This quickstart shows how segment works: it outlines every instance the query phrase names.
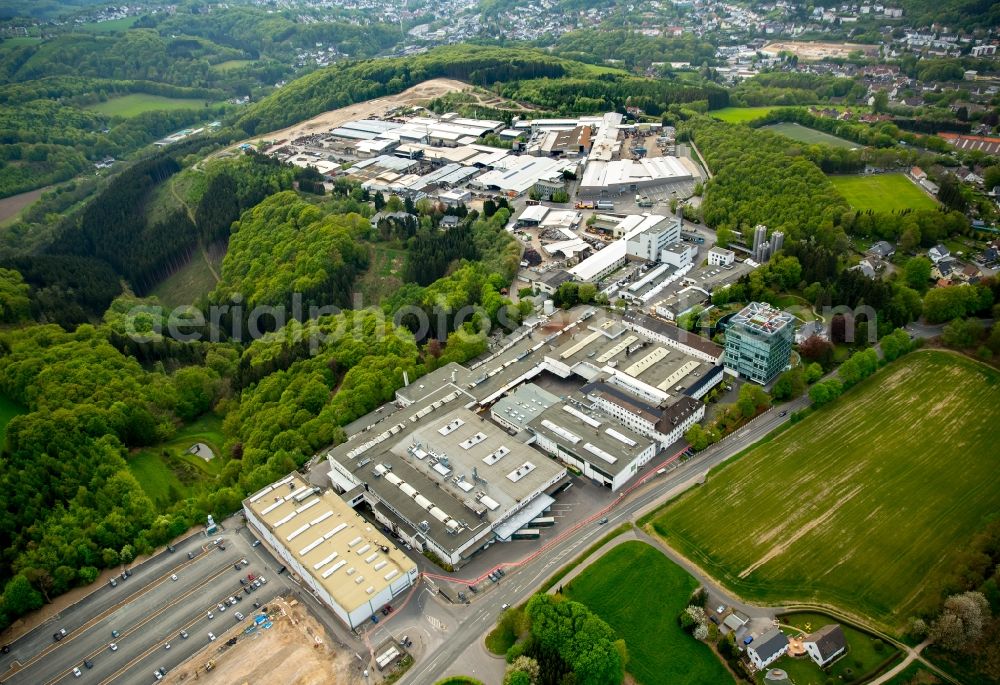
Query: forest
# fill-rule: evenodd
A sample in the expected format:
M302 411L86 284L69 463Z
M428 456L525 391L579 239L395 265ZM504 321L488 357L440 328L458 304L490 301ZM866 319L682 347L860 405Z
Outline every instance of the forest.
M837 225L849 206L818 167L800 154L796 146L780 136L768 132L725 124L700 115L685 123L678 134L693 139L714 175L708 183L702 210L705 223L718 229L722 243L731 232L748 233L758 224L765 224L770 231L781 231L792 240L813 238L830 247L843 240L843 232Z

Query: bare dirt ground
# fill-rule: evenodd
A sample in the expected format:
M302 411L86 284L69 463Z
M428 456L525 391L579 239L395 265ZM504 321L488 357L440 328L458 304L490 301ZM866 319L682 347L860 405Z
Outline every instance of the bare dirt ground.
M300 603L295 605L279 598L268 605L279 612L272 617L273 627L266 630L260 628L248 636L241 631L250 624L248 620L233 628L181 666L173 670L164 681L164 685L173 685L195 681L200 685L231 685L245 683L279 682L283 685L360 685L364 679L356 658L347 651L334 646L321 626ZM217 651L230 637L239 636L238 643L222 652ZM210 660L215 662L213 669L207 672L204 667Z
M11 223L16 220L20 213L24 208L38 200L43 193L53 186L43 188L0 199L0 225Z
M245 142L253 142L260 139L273 140L290 140L307 135L328 131L348 121L368 118L372 116L382 116L388 111L401 106L426 105L430 100L452 92L469 90L473 87L461 81L440 78L425 81L398 94L354 104L346 107L326 112L284 129L255 137Z
M847 43L841 43L794 41L768 43L762 50L766 52L776 54L781 51L786 51L796 55L801 59L808 60L820 60L828 58L846 58L850 52L857 50L870 54L873 50L877 50L877 46Z

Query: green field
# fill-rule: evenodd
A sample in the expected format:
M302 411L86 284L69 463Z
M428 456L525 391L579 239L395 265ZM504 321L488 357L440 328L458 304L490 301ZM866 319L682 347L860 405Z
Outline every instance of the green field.
M87 109L111 116L132 117L150 111L170 111L184 109L196 109L204 107L205 101L198 99L180 99L142 93L135 93L111 98L107 100L90 106Z
M784 656L774 663L773 667L785 670L796 685L825 685L831 676L838 682L847 682L863 678L877 669L887 667L890 662L895 660L899 653L897 649L863 632L842 623L830 617L814 613L783 614L779 619L782 626L793 626L798 631L787 629L783 630L788 636L806 634L832 623L839 623L847 641L848 652L824 669L820 669L810 658L795 658ZM763 682L763 673L759 673L757 682Z
M709 114L713 117L728 123L746 123L763 117L773 111L790 108L788 106L762 106L758 107L728 107L717 110L710 111Z
M132 16L113 20L81 24L75 28L78 30L99 33L121 32L132 28L136 21L137 17Z
M806 144L823 144L833 147L849 149L863 147L857 143L837 137L827 133L803 126L793 122L782 122L762 127L762 130L766 130Z
M242 67L253 63L253 60L241 59L234 60L229 60L210 66L213 71L223 72Z
M19 404L0 394L0 449L2 449L4 444L6 427L10 420L16 416L26 413L27 409Z
M377 244L370 249L370 266L357 282L355 289L360 294L364 306L376 305L399 289L403 283L402 278L405 268L408 251Z
M853 209L864 211L869 209L879 212L890 212L908 209L934 209L938 205L935 201L902 174L895 173L867 176L827 176Z
M903 358L849 391L844 397L712 474L705 485L669 504L652 520L655 532L747 601L778 604L796 601L823 602L871 620L890 631L900 629L911 615L937 606L941 583L950 571L949 556L962 548L1000 506L1000 490L996 486L1000 455L995 447L1000 408L1000 372L959 355L938 351L920 351Z
M172 439L158 445L138 450L128 457L128 466L147 494L159 508L164 508L181 498L194 494L202 484L218 474L221 469L220 455L224 440L221 418L208 413L196 421L179 429ZM197 442L205 443L215 452L216 458L207 462L199 457L187 454L186 450Z
M691 685L733 683L733 678L720 660L707 645L696 640L681 629L676 620L698 585L694 579L655 548L643 542L628 541L612 549L565 586L564 595L586 605L606 622L625 640L629 656L627 670L640 685Z

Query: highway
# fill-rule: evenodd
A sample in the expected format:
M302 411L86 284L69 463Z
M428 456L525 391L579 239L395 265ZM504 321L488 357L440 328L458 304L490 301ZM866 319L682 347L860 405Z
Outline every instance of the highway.
M175 553L165 552L134 568L132 576L125 580L118 578L118 587L104 586L48 622L14 642L0 664L0 683L35 685L62 683L154 683L154 671L162 666L170 670L209 644L208 632L220 636L237 625L234 615L238 610L248 617L254 612L253 601L266 605L275 595L287 593L292 586L285 575L277 576L275 563L262 546L252 549L248 535L221 533L226 549L222 550L204 535L195 535L177 544ZM266 576L268 582L250 594L243 592L239 579L250 573ZM216 604L239 593L243 600L220 613ZM54 641L53 634L63 627L68 632L62 640ZM236 570L233 565L246 557L250 565ZM82 676L74 677L73 667L79 668ZM119 648L113 652L108 646L113 642ZM90 661L94 665L88 670L83 662ZM180 638L183 629L190 637Z

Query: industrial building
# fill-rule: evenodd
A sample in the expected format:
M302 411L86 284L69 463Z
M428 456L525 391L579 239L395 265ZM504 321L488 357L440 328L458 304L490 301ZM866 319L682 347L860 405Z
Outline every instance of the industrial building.
M565 468L541 454L492 423L462 406L473 398L446 387L419 403L420 408L365 442L350 441L328 452L331 482L346 500L370 505L376 520L418 550L429 550L448 563L456 566L494 538L507 539L554 502L547 493L566 477Z
M408 557L338 496L306 483L297 473L293 473L248 497L243 503L248 526L290 570L346 624L352 629L364 623L379 610L414 584L418 576L418 568Z
M610 416L593 407L589 407L577 402L555 403L541 412L527 424L536 444L542 450L575 467L587 477L615 491L627 483L636 473L639 467L649 462L660 450L657 442L632 431Z
M515 434L527 429L529 423L548 408L558 403L560 398L532 383L526 383L518 388L515 392L498 400L492 407L490 411L491 418L497 423Z
M660 261L661 253L664 248L680 240L681 226L680 220L673 217L659 217L659 220L627 239L626 244L626 250L627 254L654 262Z
M723 358L724 352L722 347L703 337L679 328L675 325L665 322L636 311L628 311L623 316L623 322L624 326L669 347L676 348L688 355L715 365L719 364Z
M628 260L628 241L649 230L655 229L674 219L656 214L645 214L641 215L629 215L621 219L613 232L622 236L573 267L570 272L576 280L583 282L595 282L603 279L626 264Z
M595 308L579 307L556 316L536 319L497 346L490 356L467 367L453 362L413 381L404 375L404 387L397 389L394 406L359 420L369 425L327 452L330 482L350 506L369 506L375 519L396 537L457 567L477 551L494 542L510 540L553 503L553 494L564 484L568 466L581 472L596 483L617 491L662 450L681 441L685 431L704 416L704 404L697 400L722 380L721 354L695 357L687 353L696 347L668 346L624 325L620 316L606 317ZM580 384L573 391L557 395L538 386L543 373Z
M794 321L792 316L766 303L752 302L732 318L726 330L725 365L727 373L745 378L763 385L768 383L789 365L794 331Z
M669 157L653 157L636 160L627 159L619 160L592 160L587 163L578 190L579 196L619 195L658 186L684 181L690 181L700 179L700 173L695 164L687 158Z
M735 253L730 250L716 246L709 250L708 255L708 266L730 266L735 260Z

